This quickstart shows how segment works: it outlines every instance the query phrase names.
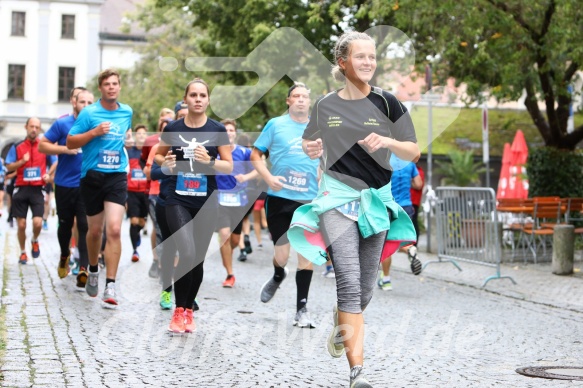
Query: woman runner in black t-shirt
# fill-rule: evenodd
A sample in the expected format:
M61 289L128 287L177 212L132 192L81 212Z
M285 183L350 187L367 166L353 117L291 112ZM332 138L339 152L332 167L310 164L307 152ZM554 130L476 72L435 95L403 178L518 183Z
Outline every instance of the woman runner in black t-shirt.
M224 125L206 116L206 110L209 104L209 87L202 79L195 79L186 86L184 100L188 107L188 115L169 124L162 133L155 160L169 176L170 183L166 192L166 213L167 223L180 253L179 264L175 271L175 282L174 287L176 307L168 330L176 333L191 332L195 330L192 306L203 279L203 264L216 224L218 205L217 194L213 194L217 189L215 173L230 174L233 168L232 156L228 137Z
M336 80L345 81L345 87L320 98L315 104L307 127L303 136L303 151L313 159L322 157L321 165L325 175L320 190L325 197L332 198L342 190L342 195L347 191L363 193L367 190L374 196L377 191L387 192L391 180L390 154L394 153L404 160L414 160L420 157L412 122L406 108L392 95L368 84L376 69L376 50L374 40L365 33L349 32L339 38L334 49L335 65L332 72ZM371 387L362 374L363 358L364 320L362 313L370 301L376 280L378 267L388 231L384 230L364 239L359 226L358 210L361 200L355 200L320 214L320 227L324 237L328 253L333 262L336 277L338 305L334 309L334 328L328 340L328 350L333 357L341 357L345 349L350 368L351 387ZM393 220L395 214L389 215L387 208L395 209L389 189L388 201L383 201L373 217ZM400 220L400 226L409 221L404 215Z

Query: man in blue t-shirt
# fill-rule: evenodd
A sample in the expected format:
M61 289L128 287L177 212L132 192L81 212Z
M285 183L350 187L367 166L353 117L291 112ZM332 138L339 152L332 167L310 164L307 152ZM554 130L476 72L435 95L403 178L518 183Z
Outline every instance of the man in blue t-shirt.
M105 224L107 241L105 250L106 284L102 301L109 305L118 305L115 287L115 281L121 253L120 231L125 211L125 205L127 198L127 176L128 158L124 146L132 143L131 131L133 111L131 107L117 101L121 88L121 80L118 72L112 69L106 69L98 75L98 86L102 96L97 102L82 110L69 133L66 146L70 149L82 148L83 160L81 170L81 195L85 203L88 222L87 244L89 259L89 274L85 289L91 297L97 296L99 275L98 258L100 252L102 233Z
M392 169L391 182L391 189L395 202L400 205L407 214L412 217L415 211L412 204L410 191L412 187L414 189L419 189L424 186L416 166L414 163L402 160L394 154L391 154L390 163ZM378 282L378 286L383 290L392 290L392 286L390 276L390 269L392 262L392 257L389 257L382 262L382 276ZM416 263L421 268L421 264L415 257ZM412 261L412 269L415 274L414 264Z
M270 301L288 272L286 266L290 251L290 246L287 233L294 211L300 206L316 198L318 187L318 160L312 160L302 151L302 136L309 120L310 91L304 84L296 83L289 90L286 102L289 107L289 113L269 121L254 144L251 159L255 168L269 186L265 205L269 231L275 246L274 261L274 276L265 283L261 290L261 301L265 303ZM314 328L306 307L313 270L313 264L298 254L298 269L296 273L297 295L297 312L293 323L299 327ZM261 157L268 152L272 164L271 171L266 167Z
M94 97L91 92L85 90L78 93L74 98L73 114L56 120L39 143L39 151L48 155L58 155L58 163L54 179L56 207L59 220L57 235L61 251L61 254L57 270L60 278L65 278L69 272L70 244L75 218L77 222L79 257L79 263L77 277L77 287L84 288L87 280L88 260L86 237L88 227L85 206L80 194L80 181L82 158L81 149L68 149L66 145L67 137L79 114L85 107L93 103Z

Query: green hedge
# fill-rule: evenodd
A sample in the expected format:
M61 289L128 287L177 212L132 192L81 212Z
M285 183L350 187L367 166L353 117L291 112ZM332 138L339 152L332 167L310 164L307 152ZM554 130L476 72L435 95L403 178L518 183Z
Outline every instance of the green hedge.
M541 147L530 151L527 163L527 167L529 183L529 197L544 196L560 196L561 198L572 197L583 197L583 153L580 151L573 151L561 150L550 147Z

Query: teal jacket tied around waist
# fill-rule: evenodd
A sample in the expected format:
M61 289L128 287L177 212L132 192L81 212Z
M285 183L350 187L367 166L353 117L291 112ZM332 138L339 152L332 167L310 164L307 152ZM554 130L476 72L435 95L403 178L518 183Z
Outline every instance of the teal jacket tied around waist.
M300 254L315 264L320 265L327 261L326 246L319 227L320 215L335 208L356 200L361 201L358 213L358 227L361 235L366 238L384 231L388 231L384 248L381 257L382 261L391 256L400 246L407 245L416 241L416 234L412 222L404 210L395 202L391 192L391 184L389 183L377 190L372 188L359 191L323 173L318 194L313 201L298 208L294 213L290 227L287 234L292 247Z

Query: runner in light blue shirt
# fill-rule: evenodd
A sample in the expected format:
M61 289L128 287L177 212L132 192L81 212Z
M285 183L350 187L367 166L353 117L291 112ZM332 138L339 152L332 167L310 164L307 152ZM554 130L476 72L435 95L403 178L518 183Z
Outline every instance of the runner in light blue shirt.
M132 143L131 130L132 108L117 101L121 90L121 81L119 73L113 69L105 69L98 75L98 85L101 97L98 101L82 110L69 133L66 144L69 149L82 148L83 158L81 173L81 195L85 204L88 223L87 243L89 260L89 271L85 289L89 296L96 297L98 293L99 259L103 227L106 229L106 244L104 253L106 270L106 285L102 299L106 306L116 306L118 302L115 287L115 283L121 252L120 228L124 217L127 194L127 178L128 158L124 147Z
M281 190L275 191L270 186L266 194L297 201L310 201L317 195L318 187L317 176L318 160L311 160L302 150L302 137L306 124L295 121L287 114L268 121L261 134L255 142L254 147L264 153L268 151L272 166L271 173L274 177L284 177Z
M310 159L302 150L302 136L309 121L310 91L304 84L296 83L289 89L286 101L290 113L273 119L268 122L254 145L250 161L269 187L265 206L269 231L275 246L274 264L274 275L262 286L260 300L265 303L271 300L289 271L286 267L290 251L290 245L287 234L293 214L298 207L314 199L318 190L317 182L319 161ZM302 328L313 328L314 326L307 310L308 295L313 272L313 264L298 254L298 268L296 273L297 299L296 307L297 312L292 324ZM272 166L270 171L263 162L262 156L268 153Z
M107 173L114 172L126 172L128 161L127 155L124 151L124 142L127 136L127 132L131 129L133 112L131 107L125 104L118 102L118 109L110 111L103 108L100 100L81 111L69 133L71 135L76 135L85 133L97 127L103 122L110 122L110 129L108 133L94 138L83 146L83 161L81 174L81 178L85 177L88 170L94 170Z

